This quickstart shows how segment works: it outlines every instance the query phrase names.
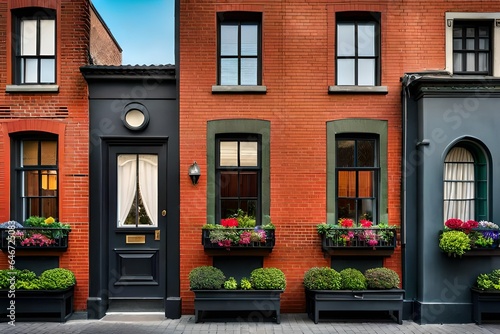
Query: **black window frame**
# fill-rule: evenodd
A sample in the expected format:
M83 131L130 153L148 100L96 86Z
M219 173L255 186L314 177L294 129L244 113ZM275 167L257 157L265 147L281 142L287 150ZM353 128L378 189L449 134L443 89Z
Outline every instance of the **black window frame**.
M380 139L376 135L356 133L357 134L344 134L335 135L335 153L336 157L335 168L335 192L336 222L341 218L352 218L357 224L362 219L369 219L375 224L380 223L380 217L381 213L379 209L380 199L381 180L380 151ZM371 211L371 216L366 216L363 214L358 215L359 213L358 206L361 201L370 197L359 197L359 172L363 171L374 171L373 182L374 189L373 190L372 205L376 212ZM354 171L356 174L356 193L355 197L339 196L338 190L339 188L339 171ZM357 157L357 153L358 141L373 141L374 166L368 167L362 167L358 166ZM339 146L340 141L354 141L354 166L342 167L344 166L339 166L340 157ZM356 207L354 211L356 216L353 217L342 215L339 205L339 199L354 200L356 204Z
M228 171L238 171L238 181L240 171L255 171L257 174L257 196L254 198L239 196L239 184L238 187L238 196L232 199L238 200L238 209L241 209L240 201L245 200L255 200L256 202L255 213L256 225L263 225L262 216L262 139L260 134L232 134L216 135L215 156L215 181L216 186L215 211L215 222L218 223L223 219L228 217L222 216L222 206L221 202L232 198L228 197L222 198L221 191L221 172ZM230 141L245 142L257 142L257 166L220 166L220 142L223 141L232 142ZM238 146L238 165L240 164L239 157L239 143Z
M11 213L12 219L22 222L31 216L35 215L48 217L51 216L57 220L59 218L60 210L59 202L60 198L59 161L59 143L58 136L40 132L28 132L21 134L17 134L11 137ZM24 181L23 174L30 171L55 171L57 179L57 183L56 187L55 196L45 196L41 195L42 191L42 183L41 179L43 173L39 173L38 178L39 192L39 196L26 196L23 189ZM38 165L22 166L22 146L24 141L34 141L38 142ZM56 142L56 165L41 165L41 142ZM55 198L55 214L44 215L42 212L42 200L45 198ZM25 203L29 198L38 198L38 202L39 209L37 214L29 213L29 205Z
M221 78L222 74L221 69L222 59L238 58L238 86L242 85L241 82L241 58L257 58L257 82L256 87L262 84L262 12L251 12L233 11L231 12L218 12L217 15L217 73L217 85L221 85ZM221 56L221 25L238 25L238 55L234 56ZM257 25L257 56L247 56L241 55L241 25Z
M492 75L493 71L493 20L455 20L453 23L453 32L452 36L453 40L453 55L452 53L453 61L453 73L463 75ZM488 49L487 51L479 49L479 43L480 37L478 32L480 28L488 28ZM465 30L469 28L474 28L475 32L474 41L474 50L466 50L466 44L467 38ZM479 65L479 54L486 53L487 55L487 71L481 71L477 70ZM474 71L467 71L467 53L474 53ZM461 54L462 62L462 66L461 70L455 70L455 54ZM462 40L462 50L455 49L455 40ZM455 29L461 29L462 33L461 37L455 37Z
M57 28L56 11L48 8L34 7L17 9L12 11L13 15L12 39L13 55L13 80L16 85L54 85L57 81ZM21 55L21 21L27 19L37 20L37 54L35 55L25 56ZM54 20L54 55L40 55L40 20ZM24 79L22 76L22 63L27 59L37 59L37 82L25 82L26 71L24 71ZM45 59L54 59L54 78L53 82L41 82L41 61Z
M381 86L381 16L380 12L349 11L351 12L337 12L335 18L336 22L335 27L336 27L335 40L335 65L336 69L335 74L335 84L339 86L344 86L344 84L339 84L339 70L338 59L354 59L354 86L369 87ZM357 38L358 36L358 25L368 23L373 23L375 27L375 34L374 38L375 52L374 56L358 56ZM355 56L339 56L338 27L339 24L350 24L355 26ZM358 63L359 59L374 59L375 61L374 75L375 81L373 86L369 85L360 85L358 82Z

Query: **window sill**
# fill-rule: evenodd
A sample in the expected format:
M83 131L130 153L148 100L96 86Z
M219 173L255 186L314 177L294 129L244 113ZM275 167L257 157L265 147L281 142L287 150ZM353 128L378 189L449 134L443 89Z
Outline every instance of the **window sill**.
M59 86L54 84L50 84L48 85L7 85L6 88L6 92L9 93L37 93L54 92L58 92L59 90Z
M328 94L387 94L388 90L387 86L360 86L346 85L344 86L328 86Z
M212 93L215 94L232 94L236 93L236 94L240 93L263 94L267 92L267 86L255 85L213 85L212 88Z

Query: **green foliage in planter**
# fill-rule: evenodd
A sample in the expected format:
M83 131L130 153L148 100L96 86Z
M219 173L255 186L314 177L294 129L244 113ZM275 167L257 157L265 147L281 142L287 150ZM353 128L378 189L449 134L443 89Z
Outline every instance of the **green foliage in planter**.
M398 274L393 270L388 268L382 267L374 268L366 270L364 274L367 284L368 289L387 289L398 288L400 283L400 279Z
M6 289L10 287L11 279L13 277L15 277L16 289L22 289L24 285L30 285L25 283L36 280L36 274L32 271L25 269L22 270L18 269L5 269L0 271L0 289Z
M449 255L457 256L461 256L468 250L470 250L470 240L467 234L461 231L455 230L448 230L450 231L445 231L441 234L439 244L440 249Z
M496 269L491 272L487 274L485 273L479 274L477 278L476 283L477 287L482 290L500 290L500 269Z
M219 269L212 266L200 266L200 267L193 268L189 274L190 287L192 290L207 289L211 290L218 289L222 288L226 279L223 272Z
M15 288L18 290L46 290L65 289L76 284L76 280L72 271L62 268L55 268L44 271L38 278L35 273L26 269L22 270L16 269L11 270L7 269L0 271L0 288L5 289L10 286L10 279L14 274L15 278Z
M224 282L224 288L230 290L235 290L239 287L238 286L237 282L234 277L230 277L229 279Z
M246 278L242 278L240 282L240 286L242 290L248 290L252 289L252 285L250 281Z
M76 284L76 280L75 276L72 271L62 268L55 268L44 271L40 276L39 279L39 284L42 289L52 290L55 289L66 289Z
M335 270L331 268L327 267L312 267L305 273L303 282L305 287L311 290L337 290L341 288L341 277L339 273Z
M284 290L286 287L286 278L284 274L281 270L277 268L270 267L268 268L258 268L253 270L250 278L252 285L255 289L270 290Z
M366 279L362 272L356 269L352 268L347 268L340 271L341 281L341 289L350 290L363 290L367 288L367 284Z

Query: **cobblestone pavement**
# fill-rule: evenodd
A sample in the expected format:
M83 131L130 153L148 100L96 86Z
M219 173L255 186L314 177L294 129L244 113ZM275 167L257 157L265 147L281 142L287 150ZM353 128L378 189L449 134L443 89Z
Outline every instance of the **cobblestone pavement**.
M321 321L317 324L310 320L306 314L282 314L280 325L273 322L240 322L236 321L224 322L217 322L213 321L195 324L194 315L185 315L176 320L164 318L161 314L117 314L107 316L99 320L88 320L81 316L74 317L65 323L49 322L16 322L14 327L5 322L0 323L0 333L42 334L46 333L57 334L76 334L81 333L96 334L100 333L113 334L170 333L215 334L223 333L240 334L256 333L261 334L284 334L293 333L328 334L332 333L347 334L367 333L374 334L409 333L449 334L483 334L500 333L500 323L490 323L479 325L470 323L465 324L420 325L410 321L403 321L402 325L390 322L357 322Z

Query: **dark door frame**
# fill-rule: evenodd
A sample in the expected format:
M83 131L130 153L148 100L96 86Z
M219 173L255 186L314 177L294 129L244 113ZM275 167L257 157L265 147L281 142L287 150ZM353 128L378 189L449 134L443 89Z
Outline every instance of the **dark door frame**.
M167 136L147 137L124 137L111 136L100 138L100 144L93 148L90 153L90 204L89 239L89 296L87 302L87 318L92 319L100 319L105 315L109 305L110 288L108 279L109 265L108 251L109 247L109 229L107 223L109 215L109 209L106 204L109 194L107 172L109 161L110 147L117 146L136 146L141 145L148 146L163 145L167 144L167 182L168 186L167 191L167 209L169 221L167 225L166 241L166 262L169 266L166 270L166 293L164 301L165 309L165 316L169 318L179 318L181 314L180 283L179 207L179 151L177 138L171 138Z

